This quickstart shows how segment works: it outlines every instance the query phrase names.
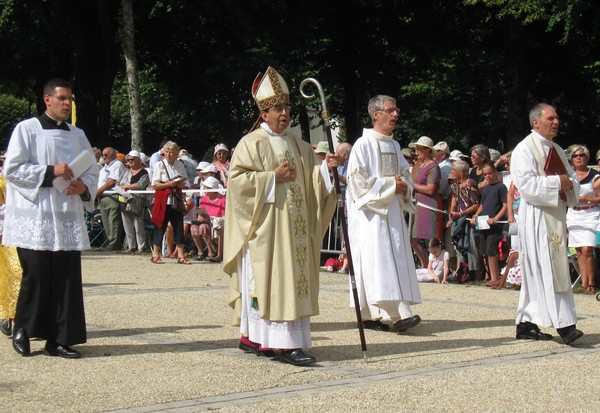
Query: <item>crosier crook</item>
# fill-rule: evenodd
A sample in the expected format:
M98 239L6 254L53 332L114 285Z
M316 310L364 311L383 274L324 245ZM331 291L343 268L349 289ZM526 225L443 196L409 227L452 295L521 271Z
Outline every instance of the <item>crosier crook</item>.
M342 226L343 239L345 244L348 261L348 272L352 289L357 321L364 361L368 361L366 353L367 350L358 295L356 284L352 257L348 234L347 220L345 214L345 201L341 196L341 190L338 171L335 167L332 171L333 173L335 188L338 198L339 212L339 216L341 220ZM303 97L308 99L315 98L314 94L307 94L304 90L305 85L311 83L315 85L319 93L322 109L321 116L324 122L330 153L335 153L333 143L329 119L329 114L327 108L323 89L320 83L315 78L306 78L301 83L299 89Z

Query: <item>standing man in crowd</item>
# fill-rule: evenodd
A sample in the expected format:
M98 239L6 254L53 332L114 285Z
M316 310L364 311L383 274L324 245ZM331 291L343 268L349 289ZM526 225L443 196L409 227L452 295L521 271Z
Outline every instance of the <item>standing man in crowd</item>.
M338 173L342 191L342 194L344 194L347 183L347 172L348 162L352 148L352 145L346 142L343 142L338 145L336 149L336 154L339 159L340 165L338 168Z
M327 162L319 162L310 145L287 131L290 121L289 92L285 80L270 66L264 75L259 74L252 87L252 93L260 110L259 127L241 139L237 146L230 166L225 223L224 271L232 276L232 292L230 304L234 308L242 336L239 346L241 350L263 356L276 356L279 361L296 365L304 365L316 362L316 358L302 351L311 347L310 317L318 314L319 268L321 241L335 209L337 202L327 170L338 166L335 154L328 154Z
M519 143L513 152L511 160L511 172L515 184L521 195L518 226L521 247L519 259L523 278L516 318L516 339L551 340L552 335L540 332L539 326L556 328L558 333L566 344L570 344L584 334L576 328L576 313L567 259L565 202L568 206L577 205L579 197L579 187L578 179L566 160L563 150L552 141L558 132L559 118L554 107L541 102L532 108L529 115L532 133ZM559 157L568 173L560 175L546 175L545 166L548 155L551 148Z
M117 158L117 151L111 147L105 147L102 152L102 156L104 160L104 166L99 173L99 177L98 188L96 192L96 198L99 200L98 205L101 215L103 225L108 241L106 249L119 252L122 248L124 233L121 214L120 207L117 194L105 194L105 192L113 188L121 179L125 172L125 167L121 161Z
M422 302L407 226L404 217L404 211L415 211L411 201L413 183L409 170L409 166L399 145L393 138L393 133L399 114L395 99L384 95L377 95L368 102L368 111L373 123L373 129L363 129L363 136L357 140L352 150L348 165L348 185L346 193L350 243L364 327L388 332L391 323L398 333L415 326L421 321L419 315L413 315L409 305Z
M23 272L23 279L17 304L12 346L22 357L30 354L29 336L46 339L44 354L68 358L77 358L81 356L80 352L69 347L86 342L86 330L82 288L81 265L81 250L90 248L82 208L93 211L99 169L94 162L91 147L83 131L65 122L70 116L73 94L70 85L62 79L52 79L44 86L43 95L46 111L41 116L23 121L16 126L9 143L4 171L8 184L3 240L3 244L16 246ZM79 177L75 177L69 165L77 156L88 150L92 161L88 169ZM62 193L53 186L53 180L59 176L70 182Z

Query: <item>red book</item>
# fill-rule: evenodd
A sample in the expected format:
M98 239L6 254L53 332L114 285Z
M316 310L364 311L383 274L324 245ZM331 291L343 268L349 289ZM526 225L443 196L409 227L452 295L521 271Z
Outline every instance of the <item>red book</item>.
M544 167L544 171L547 176L556 175L567 175L567 172L565 166L557 152L555 150L553 145L550 149ZM559 194L562 200L566 202L566 197L565 193L561 190Z
M567 175L567 172L563 162L558 154L552 145L548 154L544 167L544 171L547 176L554 175Z

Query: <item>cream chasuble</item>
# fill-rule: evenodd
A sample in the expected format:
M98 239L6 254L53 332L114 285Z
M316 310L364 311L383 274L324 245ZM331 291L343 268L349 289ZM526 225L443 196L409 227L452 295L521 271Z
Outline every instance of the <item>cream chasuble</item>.
M242 138L236 147L230 168L225 225L224 271L232 276L230 305L236 309L236 324L240 323L242 286L238 277L238 265L246 250L249 254L253 279L249 281L249 291L256 299L261 318L276 321L290 321L318 314L319 266L321 241L335 210L336 200L334 191L327 194L323 188L325 184L320 169L321 165L309 144L292 135L269 135L264 129L260 128ZM274 169L285 161L297 169L297 179L292 182L275 184L273 189ZM274 196L269 199L270 190L274 191Z

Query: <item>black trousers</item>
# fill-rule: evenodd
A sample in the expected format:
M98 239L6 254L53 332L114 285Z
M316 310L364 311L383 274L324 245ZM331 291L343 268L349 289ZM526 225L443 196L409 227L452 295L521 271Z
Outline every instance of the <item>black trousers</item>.
M183 223L183 215L178 211L174 209L169 205L166 206L165 216L162 228L160 228L154 225L153 244L159 246L159 249L162 246L163 238L167 228L169 222L171 222L174 232L175 244L184 244Z
M23 272L21 287L16 309L15 326L23 328L29 337L35 337L44 339L68 346L86 342L86 328L82 286L81 265L81 251L39 251L22 248L16 248L19 257Z

